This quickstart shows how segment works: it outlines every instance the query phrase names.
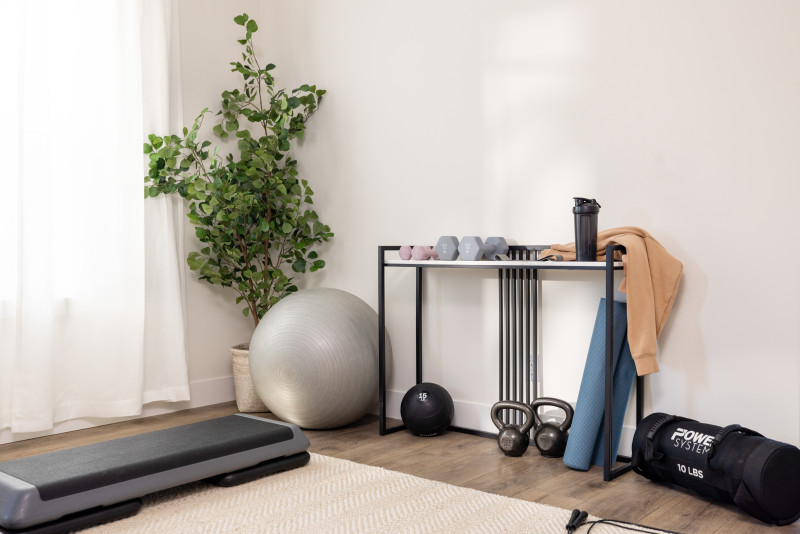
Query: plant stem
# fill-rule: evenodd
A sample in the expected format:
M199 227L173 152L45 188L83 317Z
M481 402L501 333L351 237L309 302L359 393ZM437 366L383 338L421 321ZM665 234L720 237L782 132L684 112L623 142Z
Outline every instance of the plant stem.
M250 309L250 311L254 321L254 327L257 327L259 323L259 319L256 308L255 303L248 301L248 305Z
M258 73L257 90L259 102L258 110L263 113L264 108L262 96L261 91L261 85L262 77L261 68L254 51L254 46L251 37L248 42L250 46L251 54L250 56L255 64ZM261 120L261 124L264 129L265 136L268 136L268 130L267 125L265 120Z
M252 269L249 260L246 244L242 236L238 234L234 234L244 258L246 268L252 272ZM255 321L256 327L258 323L258 317L256 303L246 297L247 302ZM252 292L256 294L256 288L252 279L252 273L251 276L248 280L248 284Z

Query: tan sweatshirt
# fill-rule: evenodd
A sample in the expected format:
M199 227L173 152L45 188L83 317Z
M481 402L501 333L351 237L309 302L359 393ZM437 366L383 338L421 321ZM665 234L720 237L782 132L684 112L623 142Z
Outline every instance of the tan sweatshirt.
M668 253L665 248L643 229L635 227L619 227L598 232L597 244L598 260L605 260L605 247L610 244L624 245L626 252L622 257L625 276L619 289L627 294L627 302L628 340L639 376L658 372L657 351L657 340L667 320L676 296L683 270L682 264ZM576 256L574 243L560 245L552 245L550 250L543 251L542 256L550 254L562 254L565 261L574 261Z

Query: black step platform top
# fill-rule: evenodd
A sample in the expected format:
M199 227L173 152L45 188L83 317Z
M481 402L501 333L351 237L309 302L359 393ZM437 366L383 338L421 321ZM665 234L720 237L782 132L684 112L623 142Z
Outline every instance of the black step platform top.
M0 471L36 486L42 500L49 500L200 462L289 440L294 436L289 427L253 417L233 415L220 418L147 433L147 439L132 436L0 463Z

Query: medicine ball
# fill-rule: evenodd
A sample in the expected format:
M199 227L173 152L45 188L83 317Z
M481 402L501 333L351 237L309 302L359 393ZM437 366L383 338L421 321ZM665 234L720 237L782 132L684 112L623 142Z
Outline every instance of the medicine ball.
M454 413L454 404L452 398L445 388L439 385L432 383L423 382L412 387L404 396L401 403L401 417L408 430L412 433L419 436L435 436L445 431L451 423Z

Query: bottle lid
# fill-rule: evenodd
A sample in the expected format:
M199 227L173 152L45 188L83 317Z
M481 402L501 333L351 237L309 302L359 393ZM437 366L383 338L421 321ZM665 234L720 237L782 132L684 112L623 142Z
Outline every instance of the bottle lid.
M575 202L575 206L573 209L573 214L595 214L599 213L600 206L595 199L590 199L579 197L573 197Z

